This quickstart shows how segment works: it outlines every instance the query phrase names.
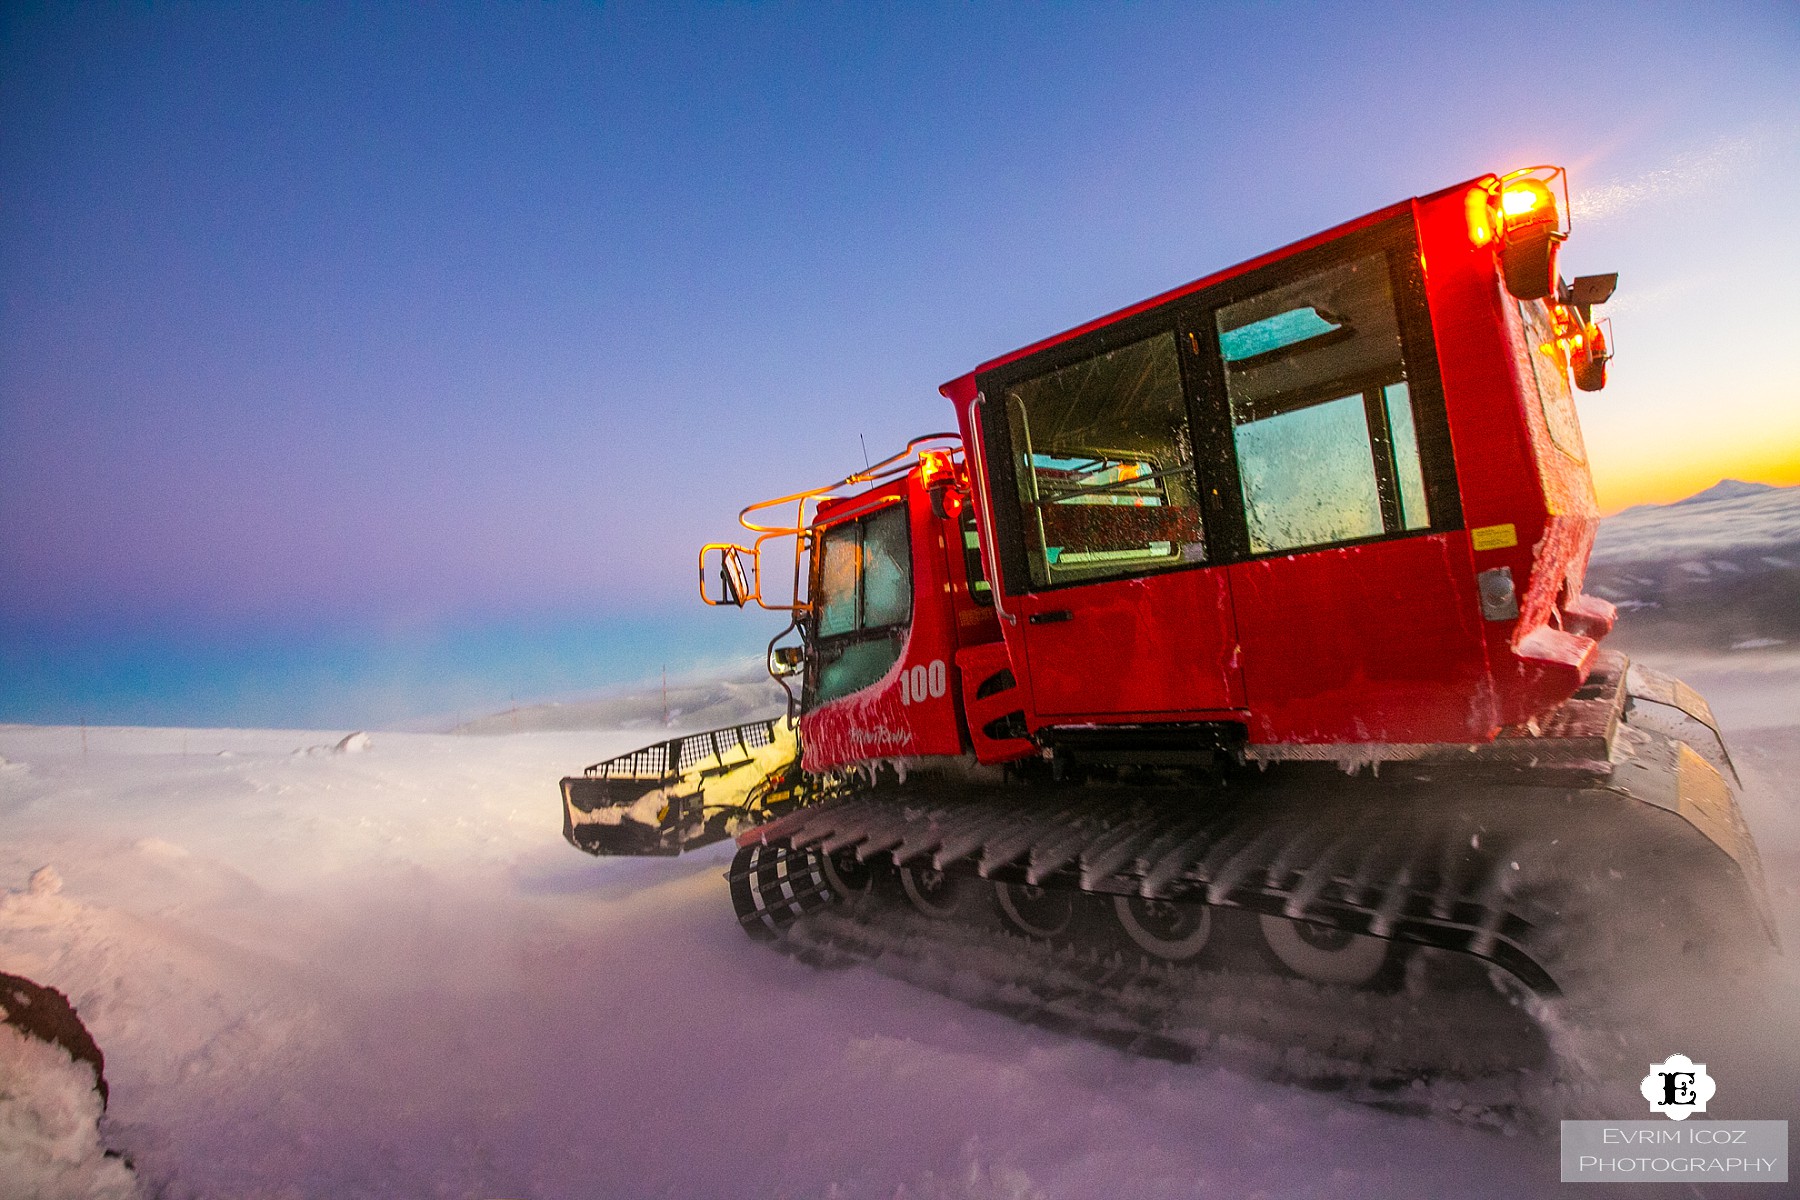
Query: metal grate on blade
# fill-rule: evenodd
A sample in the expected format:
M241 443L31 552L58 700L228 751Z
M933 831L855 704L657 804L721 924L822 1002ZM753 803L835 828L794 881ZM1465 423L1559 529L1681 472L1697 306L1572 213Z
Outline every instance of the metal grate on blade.
M713 763L723 766L749 760L753 751L773 744L775 720L771 719L727 727L661 742L590 765L583 772L590 778L655 781L671 778L695 767Z

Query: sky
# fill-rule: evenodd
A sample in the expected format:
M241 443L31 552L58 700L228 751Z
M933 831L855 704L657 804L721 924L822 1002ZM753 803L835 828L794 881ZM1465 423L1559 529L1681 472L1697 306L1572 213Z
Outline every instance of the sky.
M1800 273L1800 12L1790 3L1685 5L347 5L7 5L0 12L0 721L367 725L487 708L754 657L779 622L702 609L693 596L696 548L731 535L743 504L823 482L954 420L936 385L995 355L1386 204L1482 174L1547 161L1570 168L1575 213L1564 273L1620 272L1610 387L1580 405L1603 508L1680 498L1725 477L1800 483L1800 347L1790 280Z

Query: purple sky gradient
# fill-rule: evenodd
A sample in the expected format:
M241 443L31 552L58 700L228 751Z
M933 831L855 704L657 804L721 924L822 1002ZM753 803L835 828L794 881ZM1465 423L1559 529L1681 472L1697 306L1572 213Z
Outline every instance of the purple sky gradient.
M1693 7L1084 6L980 8L213 6L7 7L0 64L0 624L15 664L132 630L429 629L450 625L654 621L691 600L694 552L750 501L837 477L872 454L952 422L934 387L985 358L1378 206L1483 172L1548 160L1570 164L1577 189L1617 189L1570 243L1572 269L1622 272L1615 387L1583 409L1597 470L1652 472L1689 446L1698 363L1721 446L1800 438L1788 283L1800 256L1792 206L1800 159L1800 17L1777 4ZM51 719L82 699L79 671L62 685L0 683L0 715ZM1693 314L1727 296L1740 314L1735 340Z

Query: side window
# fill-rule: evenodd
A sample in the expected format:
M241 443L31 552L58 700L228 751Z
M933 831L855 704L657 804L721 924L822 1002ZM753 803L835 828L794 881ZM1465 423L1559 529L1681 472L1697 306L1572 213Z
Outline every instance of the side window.
M905 505L893 505L857 522L862 531L862 608L859 628L870 630L906 624L910 616L912 599L909 556L909 543Z
M973 504L965 505L960 523L965 569L971 597L975 603L991 607L993 603L992 590L985 574L985 568Z
M1206 559L1198 489L1174 334L1171 330L1011 386L1003 394L1013 449L1019 517L1032 584L1040 586L1122 577Z
M1387 255L1377 252L1312 274L1219 309L1215 317L1251 551L1256 554L1297 550L1428 528L1430 516Z
M824 533L816 614L816 634L820 637L829 637L855 631L858 625L858 563L860 552L860 525L852 521L829 529Z
M813 606L818 665L809 707L858 691L878 681L897 661L912 612L910 545L905 505L895 504L856 520L831 526L822 532L818 554Z
M1422 463L1408 385L1403 381L1383 388L1384 410L1387 420L1397 487L1401 527L1408 531L1426 528L1430 525Z
M1558 341L1554 323L1545 300L1518 301L1526 345L1526 352L1531 364L1537 391L1551 439L1558 448L1578 462L1585 462L1585 450L1569 380L1566 356Z

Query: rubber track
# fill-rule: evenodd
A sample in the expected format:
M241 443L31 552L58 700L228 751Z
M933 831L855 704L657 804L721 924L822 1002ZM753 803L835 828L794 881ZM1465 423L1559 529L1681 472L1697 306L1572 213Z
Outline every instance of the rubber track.
M1383 792L1349 798L1320 794L1197 802L1193 793L1100 786L1066 789L1061 796L1002 789L934 787L856 796L793 812L757 828L749 846L853 855L864 863L877 858L1002 881L1237 908L1455 952L1492 962L1541 995L1555 995L1558 986L1533 953L1529 902L1510 894L1518 849L1492 805L1456 804ZM755 861L777 886L742 896L745 850L731 875L740 916L781 909L787 915L763 921L770 928L808 909L805 885L790 884L791 866L776 866L765 852ZM1525 789L1512 789L1510 811Z
M1440 1011L1441 996L1423 1008L1408 995L1348 994L1271 974L1248 976L1152 962L1138 956L1057 949L994 929L924 918L899 905L865 893L816 912L840 897L827 885L823 895L798 899L787 881L821 879L820 853L772 846L742 850L731 874L735 894L758 878L771 886L744 924L798 960L827 970L857 965L1027 1025L1100 1044L1132 1056L1186 1064L1203 1063L1396 1113L1491 1129L1546 1130L1552 1066L1540 1035L1521 1009L1496 992L1463 1000L1453 1015Z

